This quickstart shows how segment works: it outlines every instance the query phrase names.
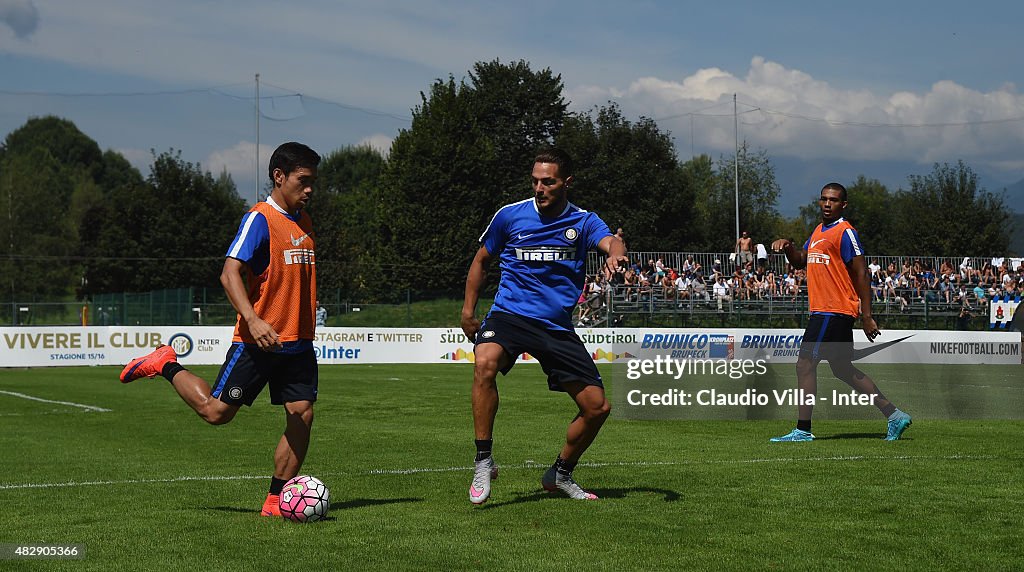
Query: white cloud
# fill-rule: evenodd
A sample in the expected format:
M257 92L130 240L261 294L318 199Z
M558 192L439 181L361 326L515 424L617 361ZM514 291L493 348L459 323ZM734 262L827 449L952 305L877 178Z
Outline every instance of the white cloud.
M947 80L935 82L926 93L896 92L886 93L838 88L805 73L755 56L745 77L739 77L717 68L701 69L679 81L648 77L635 80L626 87L586 85L567 90L575 108L581 110L613 100L619 104L627 118L640 115L655 118L662 129L672 131L680 148L690 148L691 116L695 152L716 155L730 150L734 147L733 94L737 94L741 138L773 155L854 160L896 160L922 163L965 161L1003 170L1020 167L1019 150L1024 144L1024 98L1012 83L984 93Z
M7 25L15 34L16 37L23 40L32 35L37 29L39 22L39 13L36 7L31 0L0 0L0 21Z

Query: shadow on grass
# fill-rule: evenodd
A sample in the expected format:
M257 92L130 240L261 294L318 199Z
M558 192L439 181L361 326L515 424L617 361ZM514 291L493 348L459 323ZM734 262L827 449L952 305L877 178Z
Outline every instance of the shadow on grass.
M355 499L339 502L332 502L329 508L330 511L345 510L373 506L401 503L421 502L425 499L419 498L395 498L393 499ZM207 507L207 510L212 510L224 512L247 513L259 514L259 509L221 506ZM323 520L332 520L329 517Z
M636 493L651 493L662 496L665 502L674 502L680 500L681 496L678 492L665 489L642 487L635 487L631 488L603 489L591 489L601 500L614 499L621 499ZM547 500L564 500L568 501L572 500L559 493L554 493L543 490L530 493L515 493L517 498L505 501L485 504L479 509L492 509L517 504Z
M404 503L423 502L424 499L410 497L408 498L380 499L353 499L341 502L332 502L330 506L330 511L343 510L372 506L384 505L400 503Z
M832 440L855 439L862 439L883 440L886 435L884 433L872 432L870 433L848 433L823 436L815 436L815 440Z

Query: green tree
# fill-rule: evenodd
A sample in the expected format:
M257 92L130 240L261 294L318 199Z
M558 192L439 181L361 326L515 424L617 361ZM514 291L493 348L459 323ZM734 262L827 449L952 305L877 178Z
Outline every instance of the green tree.
M109 190L104 203L89 210L86 223L91 229L82 245L89 252L86 274L90 292L143 291L194 286L219 287L219 274L227 246L245 211L245 203L237 194L233 180L225 174L216 179L199 165L182 160L179 152L173 150L157 155L154 150L151 172L143 185L124 184Z
M561 95L561 78L547 69L535 73L525 61L505 65L497 61L475 64L467 81L437 80L413 112L412 126L396 136L382 179L383 196L380 213L380 255L386 291L397 295L407 289L454 294L462 291L466 269L476 249L478 237L497 208L503 204L530 196L528 173L535 151L553 140L564 119L566 104Z
M72 122L52 116L31 119L7 136L0 150L0 239L2 257L0 261L0 272L5 278L4 297L24 301L62 296L71 292L81 279L81 268L77 248L82 217L92 203L102 200L99 184L106 170L104 155L94 141L79 131Z
M1002 196L995 195L978 186L978 177L962 160L955 165L935 164L931 173L924 175L912 175L908 177L910 188L898 195L895 211L897 213L892 230L896 232L897 240L893 247L903 253L924 253L937 256L961 256L979 253L1005 254L1009 249L1012 215Z
M568 116L556 144L574 156L577 167L570 200L584 208L598 212L611 227L621 226L627 230L627 245L632 250L680 250L692 241L693 189L688 185L678 162L670 134L661 131L652 120L643 117L634 123L625 119L615 102L587 113Z
M887 187L876 179L869 179L863 175L859 175L854 183L846 185L848 196L848 204L843 216L852 223L857 230L866 252L879 255L894 252L894 246L897 234L893 229L896 218L896 195L890 193ZM780 236L802 241L806 239L821 221L820 207L817 200L813 200L807 204L801 206L797 217L783 222L780 228L785 230Z
M688 177L697 185L694 189L697 205L697 216L694 224L696 231L693 249L714 252L733 251L736 241L736 168L737 162L735 157L722 157L715 166L713 177L708 175L709 160L705 157L696 157L684 167ZM775 178L774 168L765 150L752 151L744 141L738 155L739 231L747 231L754 242L768 244L774 239L783 219L778 213L776 206L780 189Z
M338 293L345 298L371 299L384 285L381 281L381 269L377 255L379 244L380 177L385 165L384 157L370 146L347 146L326 155L318 169L317 192L307 208L313 218L317 243L317 272L318 288L322 299Z

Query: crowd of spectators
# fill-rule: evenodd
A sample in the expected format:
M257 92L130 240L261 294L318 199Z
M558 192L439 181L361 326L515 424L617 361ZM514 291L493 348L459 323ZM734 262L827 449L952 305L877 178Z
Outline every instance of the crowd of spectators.
M600 273L588 279L579 301L577 320L578 325L594 324L604 319L606 305L613 295L625 302L641 303L651 301L682 306L696 302L714 303L721 312L734 301L771 300L795 301L806 292L806 272L787 264L772 269L763 245L738 242L736 252L728 257L725 264L719 257L707 269L690 254L675 269L661 259L635 260L630 264L622 266L608 280ZM901 263L887 261L885 269L873 258L868 263L873 300L877 302L899 304L901 311L909 310L916 304L946 305L968 311L998 296L1019 296L1024 285L1024 270L1019 259L993 259L981 268L973 268L969 257L958 264L950 260L941 260L938 269L933 269L929 261L907 260Z
M941 260L938 269L933 269L930 263L919 260L905 261L897 267L896 262L889 262L884 270L875 260L868 264L874 301L881 302L898 302L904 311L915 303L930 303L956 305L968 309L985 303L998 296L1018 297L1024 284L1024 274L1019 259L995 258L981 268L973 268L969 258L965 258L958 266L951 260Z
M637 260L620 268L607 281L601 273L588 278L579 301L577 323L581 325L596 321L611 294L615 293L626 302L664 301L682 306L691 302L717 302L717 306L724 311L723 303L738 300L756 300L787 299L795 301L800 294L805 292L806 271L787 265L781 274L768 267L767 257L759 257L756 264L751 260L738 265L730 272L720 259L715 259L711 267L706 269L689 255L679 268L668 267L662 259Z

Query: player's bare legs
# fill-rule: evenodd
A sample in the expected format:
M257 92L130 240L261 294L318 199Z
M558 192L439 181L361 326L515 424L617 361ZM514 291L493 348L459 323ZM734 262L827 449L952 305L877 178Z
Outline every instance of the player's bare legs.
M486 501L490 493L490 481L497 478L498 469L490 452L494 423L499 404L499 397L496 380L498 371L508 366L510 358L499 343L482 343L475 346L474 377L471 392L475 437L477 444L477 457L475 461L474 476L469 492L471 503L480 504Z
M308 450L312 425L314 416L313 405L310 401L285 402L284 407L286 418L286 427L275 452L274 459L275 470L274 477L287 481L298 474Z
M802 356L798 358L796 369L798 390L805 396L816 396L817 388L817 370L820 360ZM798 420L805 420L809 422L812 417L813 407L813 403L806 403L801 399L798 406Z
M578 382L563 383L563 387L574 400L579 408L579 412L570 424L567 432L565 445L555 462L543 475L541 482L543 488L551 492L559 491L576 500L596 500L598 496L585 490L574 481L572 473L579 459L595 439L600 429L610 413L610 404L607 402L603 388Z
M507 366L509 358L503 347L496 343L481 343L476 346L474 351L475 355L474 376L472 390L472 403L475 435L477 440L492 439L493 426L499 403L499 397L496 381L498 371Z
M212 396L210 387L206 381L187 370L181 370L174 374L171 384L180 397L205 421L213 425L220 425L230 422L241 407L238 405L230 405Z
M561 452L560 456L563 460L575 463L593 442L610 413L610 405L606 399L603 388L578 382L565 384L565 389L578 405L580 412L570 424L567 431L566 442Z
M859 393L872 395L874 404L887 419L887 433L886 440L899 440L904 432L912 423L911 417L899 409L881 393L874 381L866 374L849 362L833 364L829 362L834 375Z

